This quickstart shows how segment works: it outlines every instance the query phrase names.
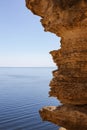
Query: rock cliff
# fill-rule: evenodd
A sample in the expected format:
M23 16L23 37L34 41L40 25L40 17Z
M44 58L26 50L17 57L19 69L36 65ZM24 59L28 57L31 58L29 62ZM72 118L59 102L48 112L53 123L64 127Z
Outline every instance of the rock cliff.
M58 69L54 71L53 72L53 78L51 82L50 83L50 90L49 95L52 96L57 97L57 98L63 105L55 107L56 106L51 106L43 108L40 110L40 114L43 120L51 121L51 122L56 124L60 126L62 126L68 130L87 130L87 0L26 0L26 4L27 8L31 10L34 14L41 16L41 22L45 29L45 31L49 31L56 34L57 36L61 37L61 49L52 51L50 52L52 56L54 61L58 67Z

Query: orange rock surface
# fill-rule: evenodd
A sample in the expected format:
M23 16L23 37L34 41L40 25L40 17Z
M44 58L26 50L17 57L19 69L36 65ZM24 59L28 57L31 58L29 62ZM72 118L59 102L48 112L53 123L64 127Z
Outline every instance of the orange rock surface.
M50 52L52 56L54 61L58 67L58 69L54 71L53 72L53 78L51 82L50 83L50 90L49 95L57 98L63 105L62 105L58 107L46 107L39 111L43 120L51 121L52 122L60 126L62 126L68 130L87 130L87 78L87 0L26 0L26 4L27 8L31 10L34 14L41 16L41 22L45 29L45 31L49 31L56 34L57 36L61 37L61 49L57 50L54 50Z

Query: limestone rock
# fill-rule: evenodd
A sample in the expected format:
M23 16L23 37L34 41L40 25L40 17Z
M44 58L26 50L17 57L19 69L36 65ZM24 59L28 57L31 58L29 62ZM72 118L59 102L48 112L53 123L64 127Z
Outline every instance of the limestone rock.
M61 37L61 49L51 51L50 53L52 56L54 61L58 67L58 69L54 71L53 72L53 78L51 82L50 83L50 90L49 95L55 97L60 100L60 102L64 104L65 105L55 108L57 107L52 107L43 108L40 112L42 118L50 121L57 124L58 125L62 126L68 130L87 130L87 105L86 107L87 101L87 0L26 0L26 4L27 8L31 10L34 14L41 16L41 22L46 31L49 31L56 34L57 36Z
M41 112L40 113L43 118L44 122L45 120L48 121L49 121L61 126L65 127L67 130L87 130L87 105L81 106L65 105L57 107L54 106L46 107L45 107L39 111Z
M60 128L58 129L60 130L66 130L66 129L62 127Z

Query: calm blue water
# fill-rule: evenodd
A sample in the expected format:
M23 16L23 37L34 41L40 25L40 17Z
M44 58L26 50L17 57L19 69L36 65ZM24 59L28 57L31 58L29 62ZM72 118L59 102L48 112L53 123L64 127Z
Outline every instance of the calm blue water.
M48 122L42 122L38 112L39 109L46 105L58 105L58 103L56 99L52 98L48 98L49 84L50 81L52 77L51 72L55 68L0 68L0 130L50 130L58 130L58 127Z

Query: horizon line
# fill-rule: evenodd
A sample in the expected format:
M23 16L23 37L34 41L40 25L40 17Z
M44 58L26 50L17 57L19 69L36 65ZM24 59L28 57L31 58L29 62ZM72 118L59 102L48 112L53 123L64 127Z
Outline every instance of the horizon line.
M48 67L50 68L53 67L57 67L55 66L0 66L0 68L35 68L33 67L37 68L35 67L39 68L43 67L42 68Z

